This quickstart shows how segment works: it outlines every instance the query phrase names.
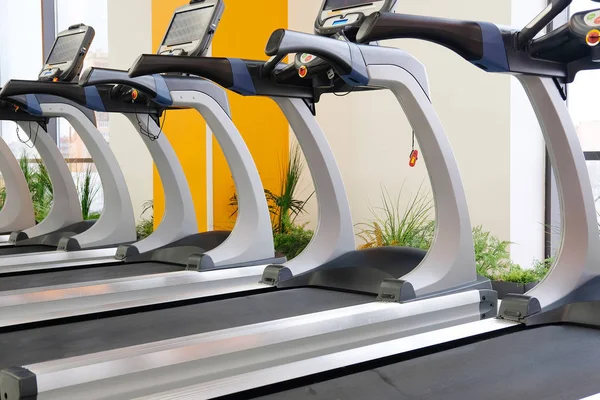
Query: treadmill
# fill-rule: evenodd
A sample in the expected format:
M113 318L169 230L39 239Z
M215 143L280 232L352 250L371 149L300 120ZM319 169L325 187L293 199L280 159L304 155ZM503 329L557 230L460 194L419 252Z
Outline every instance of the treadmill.
M268 54L276 57L266 63L246 60L192 57L143 56L130 71L133 76L169 71L185 72L212 78L237 92L274 97L293 125L316 125L313 116L317 77L299 78L296 63L284 67L278 65L288 52L306 48L322 60L335 60L335 67L323 68L322 72L335 78L322 85L324 92L384 88L390 88L399 99L413 124L435 188L438 220L436 241L424 260L418 251L400 248L352 251L305 272L294 274L299 264L266 267L262 279L265 293L229 296L207 303L201 299L176 306L165 305L132 313L126 310L99 319L83 318L7 327L0 335L0 351L3 365L21 365L4 369L0 379L0 389L11 399L39 396L46 399L84 396L88 399L127 398L161 392L244 370L256 363L263 365L304 355L313 355L454 326L495 316L497 303L489 281L476 278L469 219L457 167L446 136L429 100L425 69L413 58L399 50L357 45L345 40L278 30L270 42ZM323 136L300 144L308 157L315 143L323 144ZM323 249L332 243L316 242L311 249ZM379 2L374 10L386 9L391 3ZM276 49L270 45L284 38L286 44ZM339 169L331 168L336 182L340 182ZM322 186L317 186L317 197L323 195Z
M278 365L259 365L252 371L236 371L172 390L137 397L141 399L257 398L270 399L362 399L366 398L473 399L529 398L534 399L579 399L596 395L600 390L597 368L600 355L600 243L594 198L583 152L565 102L564 84L572 82L579 71L599 68L597 17L600 9L574 13L567 23L540 37L534 37L569 6L571 0L556 0L523 30L513 30L485 22L465 21L402 14L378 13L367 18L357 35L360 42L402 38L415 38L431 41L449 48L483 70L514 75L525 88L540 122L557 181L562 213L562 244L551 272L537 287L524 295L509 295L502 302L498 319L477 322L417 335L413 337L357 347L316 357L311 355L301 360L284 360ZM230 365L236 365L238 359L229 358Z
M133 80L123 71L92 68L81 76L89 84L85 87L73 84L46 82L12 81L4 88L14 96L26 93L42 93L46 96L55 96L93 110L123 113L131 120L152 155L165 187L166 211L159 227L151 236L132 245L119 247L116 256L102 264L68 262L13 266L0 269L0 326L4 327L53 319L68 318L94 314L216 296L271 288L258 282L266 265L285 262L285 257L275 256L270 216L259 175L248 149L232 121L225 91L210 82L183 76L157 76ZM207 232L198 234L193 203L184 173L175 153L160 128L160 117L165 111L194 107L202 113L222 147L233 174L239 197L239 217L232 232ZM199 2L195 1L176 10L171 26L159 51L182 55L204 54L210 43L209 29L214 29L222 13L222 3L217 1ZM354 246L351 220L346 235ZM194 24L198 20L206 22L199 25Z
M119 169L117 162L108 145L95 125L95 114L91 111L59 98L32 93L20 93L12 90L18 81L8 81L0 93L0 99L11 104L32 115L44 118L65 117L77 131L92 157L100 176L104 193L104 207L102 215L97 221L82 221L78 196L70 173L66 174L68 168L58 149L49 150L50 144L44 135L40 135L43 155L56 187L55 210L60 212L46 223L29 230L11 233L10 238L11 246L0 247L0 268L17 264L33 263L45 260L69 259L73 255L68 250L96 248L100 252L106 252L117 243L130 243L136 238L133 210L123 175ZM79 23L70 27L57 35L53 48L49 55L36 83L42 85L49 83L58 86L77 78L82 66L84 58L94 36L94 29ZM61 220L66 214L67 220ZM65 211L68 206L71 211Z

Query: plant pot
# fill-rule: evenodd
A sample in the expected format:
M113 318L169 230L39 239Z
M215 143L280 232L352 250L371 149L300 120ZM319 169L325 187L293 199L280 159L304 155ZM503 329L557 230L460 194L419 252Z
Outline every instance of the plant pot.
M539 283L540 282L533 282L525 285L525 291L527 292L531 290L536 287Z
M527 292L536 286L539 282L524 284L511 282L497 281L492 281L493 290L497 291L499 299L503 299L507 294L516 294L521 295Z

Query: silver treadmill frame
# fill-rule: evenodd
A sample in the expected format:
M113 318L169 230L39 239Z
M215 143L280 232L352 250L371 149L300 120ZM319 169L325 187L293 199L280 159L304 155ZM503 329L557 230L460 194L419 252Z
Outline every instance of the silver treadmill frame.
M209 386L225 378L232 389L236 383L236 374L251 373L265 366L274 367L281 363L296 362L383 340L409 338L413 335L477 321L496 311L495 300L489 300L477 289L457 293L420 299L406 303L388 303L376 302L208 333L66 359L24 366L36 375L39 394L47 399L76 395L85 392L89 399L99 399L110 393L111 398L139 396L180 387L184 381L196 384L203 381ZM432 176L433 184L446 179L434 192L437 200L449 192L456 195L448 207L440 206L436 250L417 268L422 270L411 281L421 293L450 288L475 278L473 248L459 232L471 232L464 194L450 145L428 96L428 87L424 66L407 53L400 50L360 46L366 61L371 86L390 88L404 109L420 141L421 149L435 167L444 172ZM444 259L449 265L448 269L440 268L440 249L455 249ZM440 235L454 233L447 246L441 245ZM451 222L459 223L457 229L451 229ZM194 394L201 393L204 387L195 389ZM425 270L434 275L425 278ZM435 274L434 266L441 270Z
M538 298L543 308L556 302L584 283L597 276L600 265L600 236L597 225L594 199L583 151L577 137L576 130L565 103L560 96L552 79L534 76L515 74L516 78L522 83L538 118L556 175L562 211L561 216L563 225L562 242L556 262L545 280L526 295ZM194 383L187 387L167 390L163 393L140 395L139 400L184 400L233 394L258 387L279 383L311 374L316 374L330 370L467 338L516 327L520 323L498 319L491 319L443 329L365 346L359 346L341 351L334 351L327 354L309 354L305 359L285 361L276 366L270 365L261 366L251 371L233 371L228 377L216 376L201 383Z
M133 307L247 291L266 290L272 287L259 282L267 264L211 271L193 272L177 272L137 277L10 291L0 293L0 326L6 326ZM285 264L295 275L311 270L336 258L345 253L354 249L353 227L350 208L340 172L326 137L314 117L300 99L274 98L288 119L302 149L313 177L319 205L319 221L314 237L302 254ZM188 97L177 100L178 94L172 93L173 99L181 102L176 105L200 109L204 116L211 109L214 117L207 118L213 130L222 137L226 134L239 136L236 141L228 140L227 157L241 143L245 146L228 113L227 97L223 89L208 81L200 81L206 92L186 92L180 95ZM31 270L31 265L4 267L5 273ZM245 215L255 218L249 211L260 204L255 200L245 211ZM245 219L246 231L258 221L254 219ZM239 155L237 170L241 169L246 161ZM249 198L242 195L240 205ZM93 250L101 256L104 250ZM248 246L242 245L238 251L243 251ZM245 176L248 187L253 185ZM215 130L216 124L221 124L221 129ZM260 185L261 199L265 199ZM235 240L245 240L242 235ZM203 102L211 106L200 106ZM214 253L208 253L215 259ZM89 264L98 262L93 260Z

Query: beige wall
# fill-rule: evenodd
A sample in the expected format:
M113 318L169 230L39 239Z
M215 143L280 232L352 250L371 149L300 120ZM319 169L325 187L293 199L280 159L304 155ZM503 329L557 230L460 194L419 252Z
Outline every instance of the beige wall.
M515 261L528 266L533 258L543 256L543 228L538 217L543 215L543 148L539 134L531 140L522 142L525 146L532 145L537 150L531 153L527 166L534 165L534 171L511 169L511 161L522 162L511 157L511 140L524 132L511 132L511 126L519 126L521 118L529 119L525 127L530 126L532 115L531 109L524 109L520 116L515 106L524 94L517 84L516 90L509 76L488 74L474 67L452 52L440 46L420 41L408 40L383 42L383 45L402 48L416 57L427 67L434 104L452 144L461 170L473 225L480 225L505 240L524 240L523 244L513 248ZM405 204L423 181L429 186L426 169L421 161L416 169L408 168L408 156L410 151L411 131L396 99L388 92L356 93L342 98L326 95L317 106L319 122L327 135L341 168L348 192L355 223L363 222L370 217L369 204L379 206L382 185L394 196L398 195L404 183L402 200ZM514 17L510 2L483 0L464 0L459 3L442 0L403 0L398 8L398 12L444 17L490 21L509 26ZM322 0L289 1L290 29L311 32L316 13ZM541 190L539 194L516 202L514 195L526 185ZM511 178L518 170L521 174L519 184L511 192ZM313 203L310 216L316 216L316 208Z
M510 196L511 200L510 227L511 255L514 261L524 266L530 266L535 259L543 259L545 250L544 246L545 219L545 146L538 121L523 88L516 79L512 77L510 98L511 116L510 158L511 162L510 179ZM547 0L511 0L512 26L524 26L540 12L546 4Z
M443 47L414 40L397 40L382 44L399 47L411 53L427 67L434 104L452 144L462 173L473 225L481 225L503 239L515 242L511 249L516 262L529 266L532 259L543 257L544 155L539 129L522 90L514 78L484 73ZM429 190L426 167L421 161L415 169L407 167L412 132L396 100L390 92L383 92L357 93L344 97L325 96L317 106L317 118L327 135L341 169L347 187L355 223L363 222L371 217L370 206L379 206L383 186L393 196L403 193L401 199L404 205L422 184ZM109 1L110 67L127 68L138 54L151 51L150 0ZM442 0L403 0L399 7L402 12L464 19L485 20L505 25L522 24L541 9L540 4L545 0L501 2L488 0L463 0L460 5ZM124 170L137 212L144 201L152 198L151 159L136 132L123 117L115 116L111 118L111 144ZM289 29L312 32L316 12L322 0L289 0ZM305 219L313 224L317 212L314 200ZM308 178L301 186L307 196L312 189ZM136 15L136 28L131 30L129 15Z
M108 0L109 56L109 68L128 69L140 54L153 52L151 44L152 39L151 22L151 0ZM128 120L120 114L110 114L110 145L118 160L126 179L134 208L136 216L139 220L143 202L153 199L152 166L152 159L141 138Z

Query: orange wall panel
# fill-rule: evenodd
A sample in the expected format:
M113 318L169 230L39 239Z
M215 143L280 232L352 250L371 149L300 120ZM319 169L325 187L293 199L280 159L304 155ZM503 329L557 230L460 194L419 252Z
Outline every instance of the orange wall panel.
M207 227L207 209L206 130L206 123L196 110L178 110L168 112L163 128L179 159L183 167L192 192L198 224L200 231L205 231ZM152 0L152 41L154 50L159 48L174 11L178 7L187 4L181 0ZM164 195L162 185L155 168L154 173L154 205L155 225L159 224L164 211Z
M247 98L228 92L234 122L250 149L265 187L276 191L279 187L281 176L281 166L287 162L289 139L289 128L286 119L272 100L265 98ZM212 55L218 57L233 57L266 60L264 49L270 35L275 29L287 27L288 15L287 1L257 0L250 2L243 0L226 0L225 11L213 42ZM172 144L182 164L192 190L200 231L205 230L207 225L206 136L206 124L195 110L169 112L164 127L164 132ZM213 144L213 193L214 229L230 229L235 221L231 216L233 209L229 204L235 190L230 170L218 144L214 139ZM152 0L152 18L153 48L158 48L175 9L187 2L180 0ZM164 209L164 197L162 185L155 169L154 182L155 225L159 223Z
M281 166L287 162L289 139L289 127L287 121L272 99L255 97L245 97L229 92L229 97L233 119L249 148L258 167L264 186L271 190L277 191L279 187ZM288 27L288 1L258 0L253 1L239 0L227 0L225 4L225 12L213 40L212 55L216 57L229 57L263 60L269 58L263 53L268 39L274 30ZM233 210L229 205L231 198L235 191L230 171L220 148L215 140L213 147L214 185L214 228L226 229L232 226L233 222L230 216Z

